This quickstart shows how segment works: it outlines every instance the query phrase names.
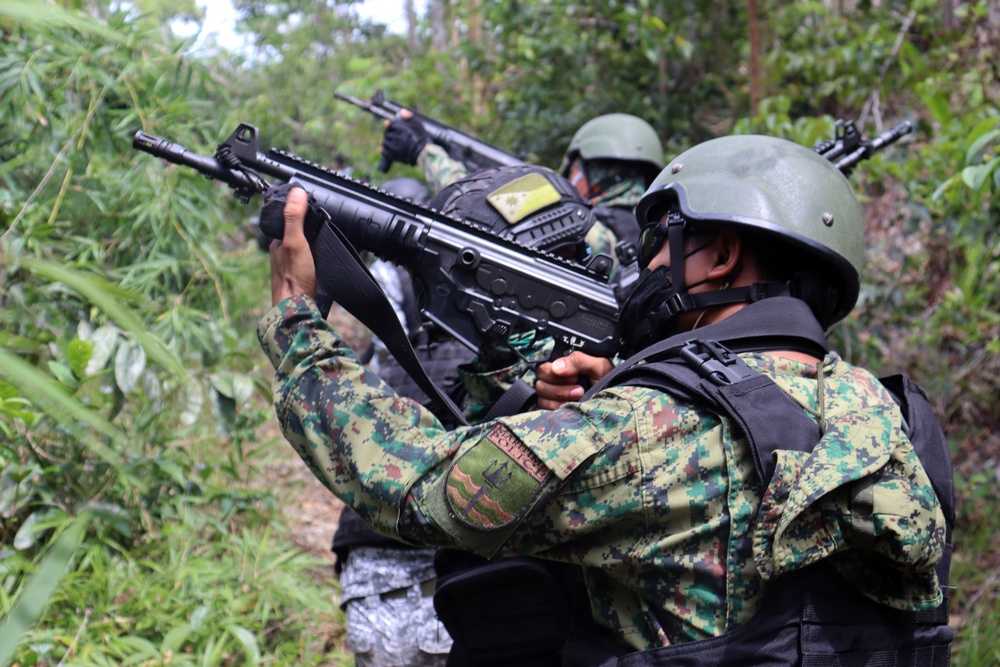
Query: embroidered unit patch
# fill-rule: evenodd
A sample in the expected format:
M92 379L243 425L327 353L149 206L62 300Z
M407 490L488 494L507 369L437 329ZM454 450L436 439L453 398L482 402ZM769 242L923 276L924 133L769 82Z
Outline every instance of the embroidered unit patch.
M532 173L507 183L487 196L487 201L511 224L515 224L537 211L560 201L561 196L552 183L541 174L537 173Z
M498 424L480 441L456 460L448 474L446 488L448 502L455 517L468 525L481 530L499 529L516 521L529 509L532 501L552 474L535 454L529 449L505 426Z

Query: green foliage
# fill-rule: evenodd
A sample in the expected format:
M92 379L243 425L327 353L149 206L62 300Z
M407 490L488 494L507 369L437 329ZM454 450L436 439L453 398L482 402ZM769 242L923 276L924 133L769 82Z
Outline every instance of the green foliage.
M317 577L319 563L273 537L265 526L271 511L265 495L218 488L205 496L173 504L173 514L163 517L138 545L123 543L115 532L99 528L73 559L74 567L59 586L59 596L50 602L37 628L20 644L16 658L22 664L49 664L62 660L81 665L141 664L145 661L176 664L324 665L328 637L322 626L342 626L342 615L330 597L336 586L328 577ZM32 571L31 562L13 555L0 564L0 581L9 582ZM231 498L239 506L227 516L205 510L219 504L219 494ZM0 598L17 593L6 586Z
M38 569L31 577L10 608L6 616L0 619L0 664L8 664L16 649L18 641L39 618L57 586L79 543L86 525L85 515L72 522L53 543L50 549L40 563Z

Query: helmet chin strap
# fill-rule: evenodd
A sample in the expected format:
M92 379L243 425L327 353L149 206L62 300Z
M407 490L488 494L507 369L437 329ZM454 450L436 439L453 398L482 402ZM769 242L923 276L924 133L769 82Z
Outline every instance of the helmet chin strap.
M705 307L698 316L695 321L690 330L696 330L707 313L709 309ZM723 283L723 284L718 291L724 291L729 288L730 284L728 280Z
M685 261L690 254L684 255L684 233L686 222L682 215L671 213L668 219L668 244L671 257L681 257L683 261L670 263L670 275L673 294L665 300L662 307L657 309L657 314L668 319L674 319L685 313L703 309L696 322L695 327L704 315L705 311L711 307L741 303L751 303L763 298L791 295L793 291L791 283L775 282L760 282L747 286L731 288L727 280L719 290L692 294L688 290L711 281L704 279L690 285L686 284Z

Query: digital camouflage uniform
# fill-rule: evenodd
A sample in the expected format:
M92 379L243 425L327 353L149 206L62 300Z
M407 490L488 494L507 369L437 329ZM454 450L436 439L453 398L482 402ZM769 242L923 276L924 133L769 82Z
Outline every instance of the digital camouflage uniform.
M356 667L386 667L402 665L409 667L444 667L452 644L451 637L438 619L432 602L436 576L433 564L434 548L416 548L389 540L373 532L349 507L342 511L333 544L340 576L340 605L345 611L347 647L354 655ZM406 329L412 330L407 316L408 304L399 269L388 262L372 258L368 268ZM383 341L374 336L371 368L397 378L396 388L415 398L427 398L419 389L404 380ZM436 381L443 383L440 365L432 367ZM454 353L453 345L447 349L437 348L440 354ZM430 347L420 345L422 355L430 354Z
M370 546L355 546L350 549L340 578L341 590L341 604L345 610L348 650L355 654L355 667L401 665L412 667L439 667L445 664L453 640L437 618L432 601L435 574L433 564L434 548L401 548Z
M751 367L771 378L823 426L824 437L811 454L779 451L774 476L762 499L746 443L732 424L709 411L682 404L658 390L627 385L602 391L589 401L555 411L526 413L485 424L447 432L430 412L411 400L396 396L379 377L359 364L356 355L320 316L310 298L300 295L279 303L265 315L257 334L276 371L273 388L276 411L285 436L318 478L379 531L414 544L459 547L487 557L530 555L583 566L593 617L636 650L718 636L752 617L764 579L828 558L846 578L879 602L903 609L933 609L942 599L933 568L941 555L945 522L929 481L901 428L901 413L873 376L830 353L819 372L810 364L756 354L741 355ZM871 474L874 493L874 554L851 551L850 482ZM901 572L908 586L884 591L879 574L887 568ZM752 540L754 557L739 560L738 542Z

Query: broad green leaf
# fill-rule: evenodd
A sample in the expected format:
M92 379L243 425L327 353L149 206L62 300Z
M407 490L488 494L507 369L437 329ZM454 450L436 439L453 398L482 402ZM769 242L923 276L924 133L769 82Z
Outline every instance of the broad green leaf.
M76 378L81 379L86 376L86 370L93 353L94 345L90 342L76 338L71 341L67 348L67 359Z
M70 526L58 536L42 560L37 571L33 574L16 599L8 614L0 621L0 664L9 664L16 648L41 615L56 589L82 537L90 516L85 514L74 520Z
M148 367L141 377L141 384L143 392L147 400L152 403L157 403L160 399L162 395L162 385L158 376Z
M233 400L237 406L247 404L252 396L253 390L253 380L245 375L237 373L226 372L213 374L209 377L211 386L220 394Z
M221 436L226 437L233 433L235 427L236 417L236 404L232 398L221 393L213 388L209 393L214 414L216 419L217 433Z
M0 400L18 398L20 394L15 386L8 381L0 379Z
M8 518L12 516L17 507L22 506L25 502L30 494L30 489L31 485L30 478L20 480L10 473L10 467L0 477L0 518Z
M130 343L119 346L114 365L116 382L123 394L127 395L132 393L136 387L146 367L146 356L143 348Z
M23 266L32 272L63 284L81 294L131 334L155 362L179 377L186 376L187 372L179 359L158 339L148 334L144 325L132 311L122 306L116 298L116 294L124 294L123 290L95 276L66 268L53 262L25 257L22 261Z
M962 171L962 179L965 184L972 189L977 192L981 190L1000 162L1000 157L992 159L989 163L981 165L965 167Z
M972 163L987 144L994 139L1000 136L1000 129L987 132L975 140L969 147L966 154L966 164Z
M190 426L196 423L200 417L204 404L204 397L199 386L193 382L188 382L182 390L180 399L183 403L183 408L180 417L181 423L185 426Z
M232 397L238 406L248 405L252 397L254 386L253 380L248 376L241 374L235 374L233 380L233 395Z
M55 361L49 361L47 364L49 369L57 379L64 385L72 389L76 389L78 382L71 369L65 365Z
M0 349L5 349L24 352L35 353L42 349L43 345L36 341L24 337L11 334L4 332L0 332Z
M38 535L38 530L37 525L44 517L44 511L40 510L32 513L24 520L14 537L12 545L15 549L22 551L26 550L35 545Z
M93 345L92 353L86 369L86 375L90 376L105 369L114 352L120 335L113 328L106 326L100 326L93 334L90 340Z

